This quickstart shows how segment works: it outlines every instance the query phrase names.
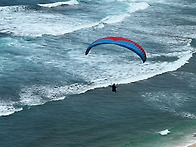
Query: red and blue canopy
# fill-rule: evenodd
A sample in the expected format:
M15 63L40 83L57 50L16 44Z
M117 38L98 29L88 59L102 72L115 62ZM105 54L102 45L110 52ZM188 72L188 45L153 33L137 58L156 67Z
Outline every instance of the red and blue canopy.
M95 41L91 44L90 44L85 53L87 55L91 49L92 47L103 44L113 44L121 46L133 51L134 52L141 58L144 63L146 60L146 54L144 50L140 45L133 41L125 38L119 37L104 37L106 38L102 38Z

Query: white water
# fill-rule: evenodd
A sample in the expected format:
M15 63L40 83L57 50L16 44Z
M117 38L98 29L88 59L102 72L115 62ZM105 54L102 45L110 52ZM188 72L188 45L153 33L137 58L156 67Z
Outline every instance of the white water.
M164 73L170 71L175 71L187 63L195 51L190 46L191 39L186 39L187 35L194 37L194 33L191 32L196 28L190 26L190 32L183 33L184 39L172 39L168 36L166 37L158 34L168 34L173 28L166 26L152 29L147 27L134 26L134 30L140 30L146 32L143 34L149 34L153 33L158 35L154 37L154 41L160 43L171 44L170 49L174 52L165 52L161 53L153 52L153 49L147 49L147 61L144 65L138 58L132 54L129 55L127 50L119 56L119 53L113 54L111 57L110 53L102 51L99 53L97 48L93 49L88 56L84 56L84 51L80 48L85 46L82 44L78 46L70 46L71 49L68 53L67 57L70 62L60 59L56 59L51 55L40 58L40 55L35 55L45 46L38 46L28 43L24 44L17 42L14 40L7 40L8 44L3 47L11 46L13 48L21 49L32 51L32 55L25 56L25 58L28 62L36 64L40 63L45 67L57 68L71 73L85 81L87 83L74 83L68 84L65 82L63 86L58 86L49 84L43 85L32 85L23 87L19 93L19 101L15 103L15 102L8 103L4 102L1 103L1 110L0 116L12 114L16 111L22 110L23 106L28 105L28 106L41 105L49 101L60 100L64 99L68 95L84 93L89 90L101 87L106 87L112 83L124 84L138 81L150 78ZM30 36L34 37L38 36L40 37L46 34L57 36L73 32L78 30L90 28L94 27L99 32L102 28L111 24L122 23L127 18L131 18L131 14L151 7L147 2L121 1L117 1L123 3L125 2L127 7L121 10L119 14L114 11L110 14L107 10L107 15L95 21L87 17L66 15L58 13L51 13L40 11L29 10L27 6L12 6L0 7L0 32L3 33L12 34L15 36ZM38 4L42 7L52 8L64 5L80 5L79 1L72 0L72 1L52 3L50 4ZM163 56L169 59L171 57L175 57L176 60L166 62L150 60L159 56ZM185 29L182 27L178 27L179 32L175 32L174 36L178 36ZM9 58L5 58L3 63L0 67L0 70L5 70L5 64ZM12 61L9 63L14 63L14 66L21 63L15 63ZM68 47L62 48L62 50L69 49L69 44ZM179 44L183 45L180 47L176 48ZM48 50L45 51L48 55ZM14 67L12 71L16 70ZM42 51L40 54L44 54Z
M28 6L10 6L0 7L0 13L1 11L0 20L0 32L3 33L12 34L16 36L41 36L45 34L57 36L73 32L78 30L99 26L98 28L103 27L104 27L104 24L108 24L119 23L123 21L126 17L130 16L130 13L133 13L137 11L146 9L149 5L146 3L138 3L134 4L134 3L129 4L128 2L128 9L122 10L121 13L113 13L116 11L112 11L112 13L107 16L102 18L102 19L95 21L91 20L86 16L81 16L79 15L78 17L74 16L66 15L61 14L47 13L40 11L33 11L28 9ZM38 4L41 6L50 8L55 7L66 4L69 5L75 4L79 4L77 1L73 0L72 1L64 2L60 2L49 4Z
M38 4L39 6L51 8L60 6L65 5L76 5L80 3L76 0L69 0L71 1L62 2L58 2L46 4Z

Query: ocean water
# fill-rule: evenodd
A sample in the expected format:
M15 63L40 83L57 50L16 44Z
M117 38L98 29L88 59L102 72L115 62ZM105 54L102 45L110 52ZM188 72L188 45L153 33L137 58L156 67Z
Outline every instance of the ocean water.
M0 129L1 147L91 147L183 147L196 141L194 135L196 131L196 65L196 4L194 0L95 0L72 0L68 1L46 0L14 0L10 1L0 0ZM144 64L139 57L132 52L119 46L105 45L94 47L86 57L85 51L89 44L100 37L117 36L128 38L137 42L146 50L147 60ZM117 93L112 93L110 86L113 82L118 84ZM159 133L165 130L170 131L165 135Z

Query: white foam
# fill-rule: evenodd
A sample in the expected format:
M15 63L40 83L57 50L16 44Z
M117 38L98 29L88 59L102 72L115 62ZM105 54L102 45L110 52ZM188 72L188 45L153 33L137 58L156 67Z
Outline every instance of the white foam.
M11 13L4 13L0 16L2 21L0 21L0 32L5 33L10 33L17 36L41 36L45 34L57 36L55 35L62 35L64 34L73 32L81 29L88 28L89 28L98 24L91 21L78 18L73 18L65 15L37 12L17 12L13 13L9 12Z
M134 12L147 9L150 5L148 3L144 2L139 2L141 3L130 3L129 6L128 12L130 13L134 13Z
M143 73L141 74L138 75L142 75L144 76L139 76L133 80L129 82L139 81L140 80L147 79L151 77L154 77L156 75L162 74L169 71L174 71L181 67L188 62L188 60L192 57L192 53L188 51L189 52L184 52L184 54L179 55L179 59L173 62L168 62L156 63L156 62L153 64L148 63L148 60L147 62L142 69L139 69L139 71L144 71L142 72L146 71L146 74ZM175 54L174 52L173 54ZM178 54L177 52L176 54Z
M121 57L113 55L113 58L110 57L110 55L104 55L96 57L97 56L90 55L86 61L85 61L87 65L86 66L82 66L82 70L80 67L78 71L74 71L77 72L81 73L80 77L81 76L88 81L100 86L100 87L104 87L109 85L114 82L121 84L123 84L137 81L147 79L152 77L169 71L173 71L179 68L185 64L192 56L192 52L181 52L181 54L176 53L176 55L179 55L179 59L175 61L169 62L164 62L160 63L156 62L147 62L143 64L141 64L140 60L136 61L130 61L123 60L120 64L116 63L115 65L115 60L116 60ZM85 59L78 59L78 57L73 57L71 58L75 61L79 60L78 63L79 61L82 65L82 61ZM94 65L99 65L95 69ZM90 68L91 72L90 73L85 71L89 71ZM106 63L112 63L111 65Z
M0 12L3 12L3 13L1 13L1 15L0 16L2 16L3 15L3 13L8 13L8 12L20 12L20 11L25 11L26 8L27 8L26 6L23 5L19 5L19 6L3 6L3 7L0 7ZM8 19L13 17L10 16L10 17L8 17ZM1 17L0 18L1 18Z
M139 3L128 3L128 7L127 10L123 10L119 14L119 9L115 14L115 11L112 11L111 15L108 11L108 16L105 17L100 20L94 21L92 21L86 18L79 15L78 16L78 17L67 15L48 13L41 12L37 11L32 11L27 9L27 6L12 6L0 7L0 11L2 11L0 18L0 32L3 33L7 33L12 34L16 36L41 36L45 34L57 36L58 35L62 35L83 29L88 28L94 27L97 28L103 28L105 23L106 24L111 24L118 23L124 21L125 18L130 16L130 13L145 9L149 6L147 3L143 2ZM78 0L71 0L71 1L51 3L52 4L37 4L43 7L56 7L58 6L67 4L68 5L78 4Z
M170 132L167 128L166 130L160 131L159 134L163 136L165 136L169 134Z
M17 103L9 101L5 102L6 101L0 101L0 116L7 116L19 111L21 111L24 109L20 108L16 108L14 105Z
M20 103L23 105L33 106L38 105L42 105L49 101L51 101L62 100L66 98L66 95L74 94L78 94L83 93L90 88L88 87L90 86L86 85L76 84L78 83L69 85L61 86L53 86L49 85L39 86L35 85L30 87L23 88L20 93Z
M63 86L45 85L36 85L28 87L22 89L20 93L20 104L23 106L27 105L28 106L42 105L49 101L61 100L65 99L67 95L80 94L85 92L91 89L102 87L106 87L114 82L119 84L123 84L133 82L150 78L158 74L161 74L166 72L175 70L179 68L183 65L191 58L192 54L191 52L181 52L181 54L176 53L172 53L180 58L175 61L170 62L156 63L157 62L152 63L147 61L146 63L142 64L140 60L130 61L123 60L119 62L115 60L122 57L115 57L115 53L111 59L110 55L90 56L78 56L76 50L73 50L75 54L71 53L69 55L73 62L69 65L73 66L70 70L68 63L66 66L66 70L71 73L73 69L73 73L77 76L85 80L87 84L78 83L70 84L66 84L66 82ZM186 100L183 95L177 93L173 93L175 98L175 104L172 100L174 100L173 97L170 101L166 100L173 106L180 107ZM47 63L47 61L43 61L43 64L50 64L50 66L54 66L62 69L61 61L58 61L58 66L54 63ZM7 115L8 115L22 109L15 110L12 104L8 109L12 111L7 111ZM186 113L182 113L178 115L183 115L187 117L193 117L193 115ZM159 104L160 102L163 107L160 109L165 109L163 103L158 101L153 101ZM152 103L153 99L148 99ZM159 100L155 96L154 99ZM76 63L80 63L80 66ZM163 100L165 98L163 94ZM156 96L156 94L151 94ZM152 98L154 96L149 96ZM174 111L170 109L169 111ZM114 64L107 64L112 63ZM2 109L6 110L5 108ZM88 71L91 70L91 72Z
M64 84L64 86L44 85L36 85L25 88L21 90L20 95L20 101L21 105L29 105L27 106L41 105L49 101L60 100L64 99L66 95L75 94L79 94L87 91L88 90L100 87L105 87L109 85L114 82L119 84L123 84L137 81L147 79L160 74L170 71L174 71L182 66L187 63L192 56L193 52L189 50L190 46L190 41L187 46L183 46L185 50L177 48L175 52L169 53L162 53L161 55L168 57L174 57L178 58L174 61L168 62L156 62L150 60L143 64L141 62L138 58L131 57L128 61L125 54L118 55L113 54L111 58L111 54L107 55L96 55L82 56L82 51L75 50L71 50L68 54L70 53L70 58L73 63L70 69L68 64L66 66L66 71L76 74L89 84ZM71 18L67 16L59 14L54 14L39 12L22 12L26 9L12 13L9 11L3 12L0 16L1 21L0 22L0 32L6 32L21 36L40 36L44 34L57 35L65 34L71 32L85 28L88 28L93 26L104 27L104 24L110 24L114 23L121 22L128 16L132 13L136 11L146 9L149 5L143 2L138 4L137 2L138 8L134 6L128 8L125 12L118 15L116 14L110 15L102 19L98 22L93 22L88 20L77 18ZM59 69L65 67L65 63L61 65L66 60L56 62L56 61L51 59L48 63L46 57L43 62L44 66L54 66ZM153 58L161 54L154 54L148 53L147 56ZM190 116L192 114L184 113L185 116ZM157 35L156 38L161 39Z
M60 6L65 5L76 5L80 3L76 0L69 0L71 1L62 2L58 2L46 4L37 4L42 7L46 7L51 8Z
M128 3L128 8L119 13L119 12L115 14L116 13L107 16L104 18L99 21L101 22L97 22L99 23L93 27L97 28L102 28L106 25L104 24L113 24L122 22L126 19L124 18L130 17L131 13L133 13L137 11L143 10L149 7L150 5L145 2L140 2L142 3ZM120 0L120 2L127 2L126 0ZM133 1L128 1L128 2L132 2Z
M180 116L185 118L196 119L196 115L189 112L182 112L178 114Z

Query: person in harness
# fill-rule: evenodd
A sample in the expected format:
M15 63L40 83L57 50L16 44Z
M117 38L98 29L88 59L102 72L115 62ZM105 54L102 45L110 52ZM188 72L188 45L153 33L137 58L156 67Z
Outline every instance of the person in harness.
M112 92L115 92L116 94L117 90L116 92L117 86L118 85L114 84L109 87L112 87Z

